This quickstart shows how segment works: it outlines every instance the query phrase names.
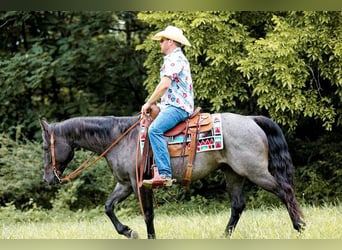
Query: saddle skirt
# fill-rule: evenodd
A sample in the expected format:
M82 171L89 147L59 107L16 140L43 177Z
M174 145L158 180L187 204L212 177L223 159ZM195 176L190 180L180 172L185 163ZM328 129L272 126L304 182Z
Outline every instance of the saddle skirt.
M168 149L171 157L177 157L188 156L190 153L192 145L191 144L191 137L198 129L196 153L207 151L215 150L219 150L223 149L223 141L222 128L221 115L219 114L199 113L192 116L187 120L178 124L173 128L164 134L168 143ZM141 154L144 147L144 143L146 138L145 131L145 122L140 123L140 144Z

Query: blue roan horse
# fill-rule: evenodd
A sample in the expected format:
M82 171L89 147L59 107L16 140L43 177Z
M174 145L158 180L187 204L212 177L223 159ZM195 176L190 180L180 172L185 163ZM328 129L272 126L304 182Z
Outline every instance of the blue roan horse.
M226 237L232 233L245 207L245 199L243 193L243 187L246 178L266 190L276 195L285 204L295 229L301 231L305 225L300 207L295 196L293 181L293 165L283 133L277 124L268 118L261 116L246 116L230 113L221 113L224 146L223 150L197 153L193 168L192 181L203 178L213 171L221 169L225 175L227 190L230 196L231 208L231 215L225 230ZM41 121L44 152L44 180L49 184L58 183L58 179L74 156L74 149L78 147L100 154L138 120L139 116L127 117L109 117L78 117L55 123L49 124L45 121ZM119 221L114 212L115 206L127 198L133 192L138 195L138 190L136 178L136 162L135 158L139 133L139 125L132 130L114 147L104 156L111 168L117 182L113 192L105 203L105 211L118 233L130 238L137 238L137 233ZM148 238L156 238L153 220L154 216L152 190L142 186L140 190ZM173 177L177 179L177 183L182 183L183 176L179 168L179 160L172 158ZM51 151L51 132L54 136L54 147ZM187 157L183 163L187 164Z

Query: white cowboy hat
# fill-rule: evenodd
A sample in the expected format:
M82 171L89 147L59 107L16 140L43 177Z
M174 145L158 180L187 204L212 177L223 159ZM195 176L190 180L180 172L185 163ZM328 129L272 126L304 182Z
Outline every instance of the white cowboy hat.
M191 46L191 45L187 38L183 35L183 31L180 29L174 26L166 26L168 27L164 30L158 33L151 38L154 40L160 40L164 37L178 42L184 45Z

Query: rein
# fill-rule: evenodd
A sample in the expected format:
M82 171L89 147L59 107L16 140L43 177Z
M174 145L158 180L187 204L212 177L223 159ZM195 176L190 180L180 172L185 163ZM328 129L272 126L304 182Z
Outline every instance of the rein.
M94 160L92 162L88 163L93 157L95 153L91 154L91 156L86 160L74 171L65 177L60 179L59 175L61 172L58 168L56 164L55 147L54 133L52 130L50 137L51 156L52 160L52 165L54 173L59 182L62 183L66 182L76 177L89 168L102 158L104 156L115 146L133 129L139 124L142 118L139 118L134 124L118 137L118 139L113 142L109 147Z

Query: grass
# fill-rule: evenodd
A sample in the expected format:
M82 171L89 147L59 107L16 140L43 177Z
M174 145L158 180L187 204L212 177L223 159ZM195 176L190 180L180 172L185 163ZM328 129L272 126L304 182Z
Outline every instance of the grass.
M0 212L1 225L0 236L1 239L125 239L125 237L118 235L107 217L98 211L92 213L81 211L78 213L66 212L68 213L53 213L40 211L34 212L19 212L12 209L5 210L3 208ZM264 209L249 209L244 212L234 233L230 238L233 239L342 239L342 205L332 206L313 207L309 206L302 208L306 218L307 228L302 234L297 233L293 228L289 217L284 208ZM155 228L158 239L223 239L223 233L230 215L229 211L207 214L198 211L188 212L184 214L170 215L163 213L162 207L156 209L155 222ZM141 238L146 238L145 224L141 215L128 218L122 214L119 218L124 224L128 225L138 233Z

